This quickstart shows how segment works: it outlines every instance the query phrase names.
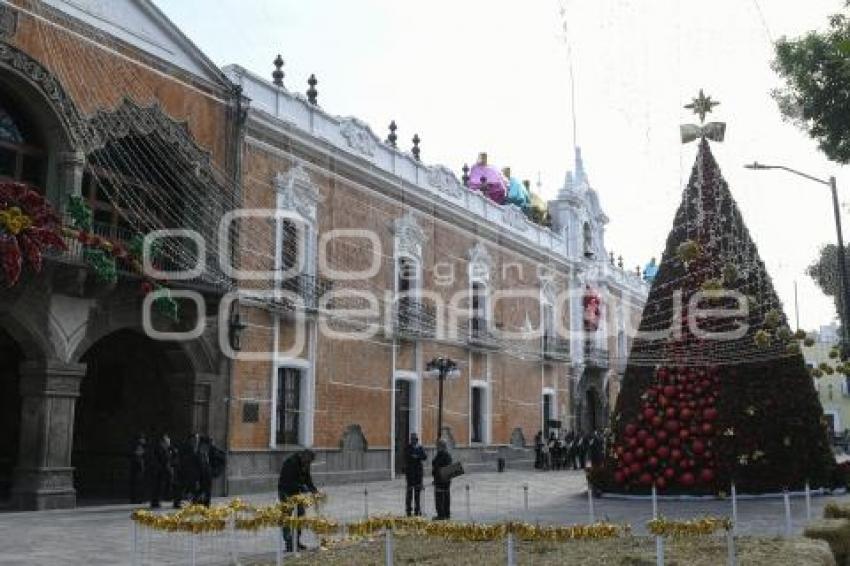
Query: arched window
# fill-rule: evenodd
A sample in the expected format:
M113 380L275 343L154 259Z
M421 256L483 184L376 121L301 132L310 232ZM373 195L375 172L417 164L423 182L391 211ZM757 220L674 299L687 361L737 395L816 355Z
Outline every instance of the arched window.
M10 180L24 182L43 190L45 179L45 167L46 163L44 145L22 115L15 111L14 107L0 96L0 180Z

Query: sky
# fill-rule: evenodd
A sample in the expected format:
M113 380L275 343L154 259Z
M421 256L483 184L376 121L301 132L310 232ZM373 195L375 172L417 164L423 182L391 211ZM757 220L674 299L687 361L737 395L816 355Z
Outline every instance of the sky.
M683 107L702 89L721 103L707 119L727 122L726 141L712 148L794 327L794 283L798 285L800 327L812 330L835 319L835 307L804 272L823 244L836 242L829 188L779 171L749 171L742 166L753 161L786 165L819 177L837 176L840 201L850 203L850 170L828 161L804 132L783 120L769 92L782 83L771 69L772 40L826 27L828 14L842 10L844 0L716 0L709 2L670 0L432 0L428 2L389 0L154 0L165 13L218 65L237 64L270 78L274 56L283 54L286 88L304 92L308 75L317 74L320 106L333 114L358 116L382 137L391 119L397 121L400 147L407 149L414 132L420 136L423 162L443 164L458 172L464 163L472 164L480 151L488 152L491 164L509 165L518 177L542 181L542 195L553 198L573 164L573 117L588 176L609 219L605 245L631 267L660 257L696 153L696 144L680 144L678 125L699 120ZM573 68L575 99L570 96L570 60ZM842 206L842 220L847 227L847 208ZM562 5L568 29L563 34Z

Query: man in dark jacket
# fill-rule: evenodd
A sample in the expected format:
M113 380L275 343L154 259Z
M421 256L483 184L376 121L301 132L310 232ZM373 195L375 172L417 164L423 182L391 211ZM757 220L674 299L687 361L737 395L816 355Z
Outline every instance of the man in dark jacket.
M278 484L278 495L281 502L285 501L291 496L302 493L314 493L318 491L313 482L311 474L310 467L315 457L314 453L310 449L305 449L290 456L282 463ZM293 545L291 530L287 527L283 527L282 532L287 552L291 552ZM306 513L303 505L297 505L297 516L301 517ZM307 548L296 539L295 543L300 551Z
M411 517L412 511L417 516L422 516L421 512L420 497L423 485L423 462L428 458L423 448L419 443L418 435L415 433L410 434L410 442L406 448L405 459L406 496L405 501L406 515Z
M171 444L168 434L163 434L155 444L152 449L147 463L151 492L150 508L159 508L161 499L166 498L170 498L173 494L174 471L172 466L171 451Z
M200 438L197 450L194 455L197 462L197 470L199 471L198 482L197 503L209 507L211 502L212 479L213 475L211 457L211 441L209 437L204 436Z
M437 452L432 462L432 475L434 480L436 515L435 520L448 520L450 517L450 488L451 480L443 480L439 472L441 468L444 468L452 463L452 459L445 440L441 439L437 441Z
M131 448L130 457L130 503L141 503L144 499L145 488L144 487L145 474L146 446L146 436L141 432L135 439Z
M544 444L543 439L543 435L542 431L538 431L534 438L535 454L535 463L534 465L536 469L543 469L543 454L542 449Z

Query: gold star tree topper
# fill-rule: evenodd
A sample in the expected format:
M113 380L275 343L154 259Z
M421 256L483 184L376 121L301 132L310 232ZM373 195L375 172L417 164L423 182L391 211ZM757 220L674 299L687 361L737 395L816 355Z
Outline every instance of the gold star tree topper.
M697 97L693 98L691 103L685 105L684 108L692 110L694 114L698 115L700 119L700 125L690 124L684 124L680 126L681 142L686 143L701 138L706 138L713 141L722 142L725 136L725 123L719 122L713 122L705 123L705 117L707 113L711 113L714 107L720 104L718 101L714 101L711 97L705 95L703 89L700 89Z
M684 108L691 109L693 113L699 115L701 123L704 123L706 113L711 113L714 107L721 104L717 101L712 100L711 96L706 96L701 88L699 91L698 97L692 99L691 103L684 106Z

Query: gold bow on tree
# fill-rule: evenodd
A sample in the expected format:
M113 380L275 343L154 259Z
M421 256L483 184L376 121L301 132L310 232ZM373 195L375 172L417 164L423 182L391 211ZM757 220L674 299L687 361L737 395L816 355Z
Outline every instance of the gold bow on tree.
M681 143L687 143L703 137L712 141L721 142L724 140L725 130L726 124L722 122L710 122L702 125L690 124L684 124L680 125Z

